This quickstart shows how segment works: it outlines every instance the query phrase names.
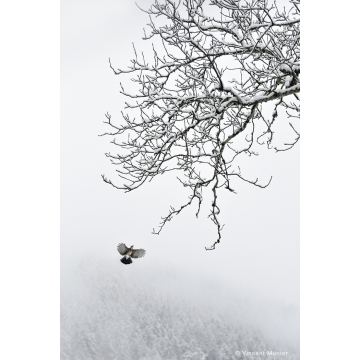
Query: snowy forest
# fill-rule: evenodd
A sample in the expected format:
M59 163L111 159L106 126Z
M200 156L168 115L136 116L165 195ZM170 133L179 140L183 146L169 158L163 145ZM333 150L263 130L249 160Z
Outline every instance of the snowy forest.
M251 307L251 300L240 296L233 296L232 292L216 284L191 279L173 270L149 270L146 275L140 272L134 272L130 278L119 264L105 265L99 262L95 265L88 265L93 262L84 261L72 270L72 279L67 279L62 288L61 315L61 359L78 359L158 360L193 359L199 360L252 359L281 359L294 360L299 359L297 341L287 337L283 332L273 328L285 318L298 318L298 309L290 306L280 309L272 308L273 315L277 320L269 325L269 331L264 330L268 315L260 306ZM288 356L261 356L243 355L241 351L261 351L288 351ZM261 327L255 326L254 317L258 317ZM288 324L289 329L293 328L293 324Z

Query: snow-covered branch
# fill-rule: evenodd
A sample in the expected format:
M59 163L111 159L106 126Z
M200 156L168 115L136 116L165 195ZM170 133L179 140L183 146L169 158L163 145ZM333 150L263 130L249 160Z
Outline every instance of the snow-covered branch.
M130 74L137 87L137 92L126 90L126 86L121 85L121 93L126 101L121 125L116 125L108 113L106 123L115 130L107 134L115 137L112 143L122 150L116 154L106 154L117 167L117 172L124 184L116 185L104 176L104 181L119 189L131 191L160 174L176 170L182 174L179 179L183 185L191 190L190 200L178 209L172 208L168 216L163 218L157 235L168 221L197 198L201 207L202 190L208 186L212 188L213 199L209 216L217 228L217 238L211 249L220 241L222 227L219 220L218 191L222 187L232 192L232 179L241 179L258 186L257 181L252 181L241 176L238 160L242 154L257 155L256 146L264 143L271 150L273 138L273 126L281 109L289 117L299 117L300 69L300 0L289 1L288 8L279 9L275 3L267 0L185 0L176 2L169 0L156 0L149 10L142 10L150 15L150 33L144 35L144 40L158 40L157 46L153 45L153 55L149 61L134 48L134 58L127 69L118 69L109 63L115 74L125 77ZM273 105L273 111L270 118L262 108L265 103ZM299 133L291 126L298 136L294 143L282 142L291 149L299 139ZM156 24L157 18L162 18L161 26ZM263 141L265 134L268 140Z

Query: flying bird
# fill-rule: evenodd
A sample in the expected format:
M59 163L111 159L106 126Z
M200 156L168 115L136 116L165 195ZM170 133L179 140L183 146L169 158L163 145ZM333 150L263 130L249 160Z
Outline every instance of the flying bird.
M143 249L133 249L133 245L129 248L124 244L123 243L119 243L117 247L118 252L122 255L124 255L125 256L119 260L124 264L127 265L132 263L132 258L139 258L143 257L146 253L147 252Z

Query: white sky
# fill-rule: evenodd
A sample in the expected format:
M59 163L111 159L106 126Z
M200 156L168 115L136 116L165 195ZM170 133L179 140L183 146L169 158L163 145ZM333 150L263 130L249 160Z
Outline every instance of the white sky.
M214 277L232 287L254 292L265 298L276 299L284 303L299 304L299 145L289 152L274 154L267 153L261 158L252 158L245 168L249 175L264 183L273 175L272 184L266 189L260 189L239 181L236 186L237 195L220 192L221 220L225 224L222 241L215 251L205 251L204 247L212 244L216 235L215 228L208 218L208 208L205 203L199 219L195 218L196 207L191 208L167 224L160 236L151 235L151 230L158 225L161 216L167 213L170 205L181 205L188 197L176 179L162 177L134 192L125 194L104 183L100 176L103 172L116 183L117 179L104 153L112 149L109 138L96 136L109 130L103 122L107 111L118 118L120 107L119 83L120 79L113 74L108 65L109 56L115 66L126 66L132 55L132 41L140 50L143 42L141 38L147 16L139 10L132 1L77 1L62 1L61 16L61 247L63 268L69 260L88 252L103 257L105 261L118 261L116 246L120 241L147 249L147 256L133 266L141 266L145 269L161 256L163 263L179 268L185 268L197 276ZM143 7L149 1L143 1L138 4Z

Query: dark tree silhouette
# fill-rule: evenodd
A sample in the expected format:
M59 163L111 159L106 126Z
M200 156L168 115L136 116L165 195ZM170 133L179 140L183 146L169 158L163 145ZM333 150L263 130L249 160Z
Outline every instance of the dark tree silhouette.
M217 240L206 250L214 249L216 244L220 242L222 226L219 219L218 190L224 188L234 193L233 179L240 179L262 188L269 185L271 178L261 182L246 178L241 174L239 160L242 155L258 155L258 146L262 145L275 151L284 151L293 147L300 137L298 131L289 123L294 133L293 139L284 143L284 148L273 147L273 125L279 114L283 117L299 117L300 69L300 0L290 0L288 7L281 9L275 3L265 0L187 0L177 1L156 1L149 10L142 10L150 15L150 33L144 35L145 40L158 39L157 46L153 45L152 61L148 61L143 54L139 55L134 46L134 57L128 69L118 69L109 64L116 75L131 74L133 82L139 86L137 92L126 91L126 86L121 85L121 94L127 99L121 125L116 124L108 113L106 122L113 128L113 132L102 134L114 136L112 143L118 147L117 155L106 153L112 163L118 165L117 173L123 180L123 185L117 185L103 175L103 180L116 188L131 192L164 172L177 171L179 181L190 190L189 200L177 209L171 207L169 214L162 218L159 229L153 233L159 234L165 224L196 200L198 204L197 217L201 208L203 189L210 186L212 193L212 202L209 217L217 227ZM269 114L264 108L265 102L273 106Z

